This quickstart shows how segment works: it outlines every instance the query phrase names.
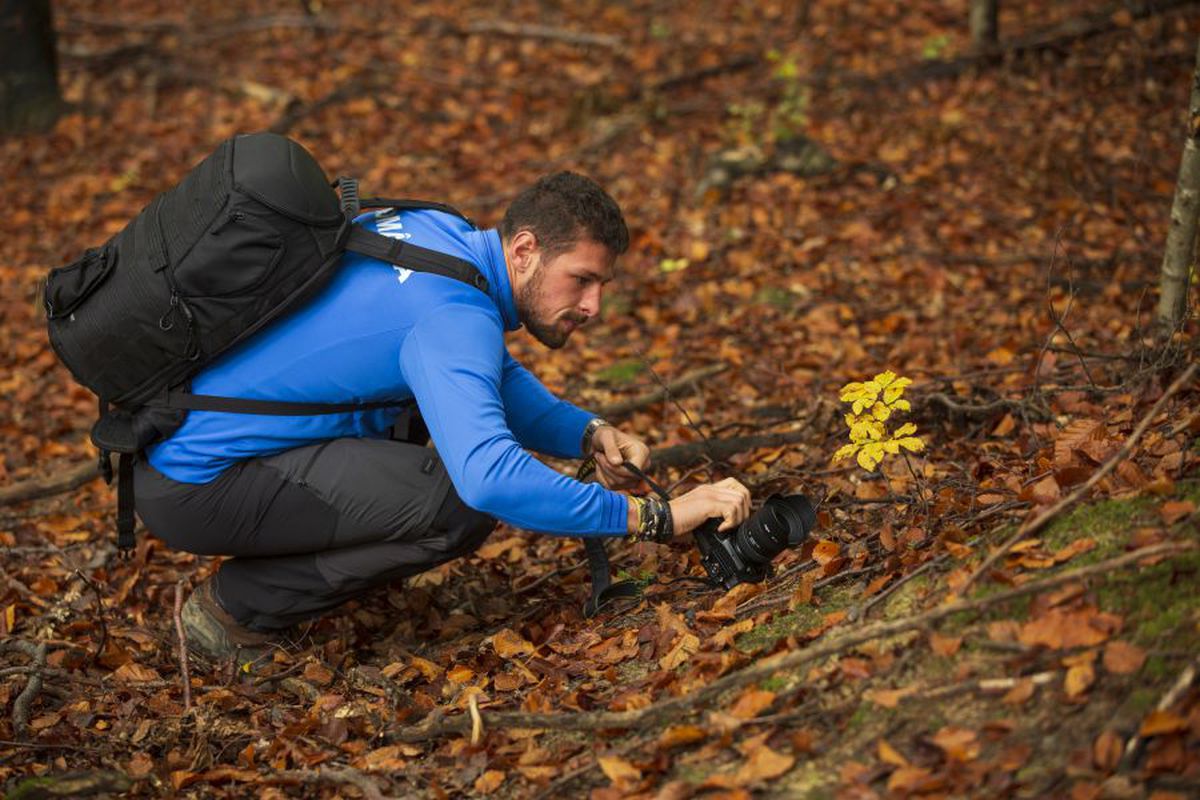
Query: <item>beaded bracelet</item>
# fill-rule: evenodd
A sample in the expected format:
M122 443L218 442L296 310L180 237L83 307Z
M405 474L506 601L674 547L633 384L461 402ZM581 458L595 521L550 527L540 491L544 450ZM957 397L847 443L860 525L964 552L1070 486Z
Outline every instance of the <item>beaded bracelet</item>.
M630 496L629 501L634 504L638 520L637 529L628 536L633 541L645 541L666 542L673 536L673 521L669 504L655 498L643 498Z

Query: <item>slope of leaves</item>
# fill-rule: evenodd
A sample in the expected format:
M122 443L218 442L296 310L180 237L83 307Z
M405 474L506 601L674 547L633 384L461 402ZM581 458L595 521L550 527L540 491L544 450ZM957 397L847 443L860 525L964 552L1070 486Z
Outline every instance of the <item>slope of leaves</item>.
M787 442L722 458L663 459L655 474L669 485L734 475L766 495L800 490L821 501L817 536L779 559L773 581L723 594L677 578L703 574L687 544L612 546L615 566L646 585L645 600L586 621L578 611L587 591L579 543L500 527L478 554L369 596L297 633L295 646L248 676L191 662L192 709L185 711L172 610L176 598L217 566L143 536L133 561L114 557L111 492L99 483L1 511L0 782L82 771L99 788L142 796L689 796L696 794L1119 796L1194 792L1200 726L1194 688L1169 695L1196 652L1195 555L1181 552L849 647L795 670L737 685L738 671L939 607L951 594L973 601L1143 547L1196 540L1197 386L1180 387L1080 510L1022 541L966 590L984 554L1024 520L1060 501L1117 453L1186 362L1195 361L1194 322L1162 350L1147 335L1200 20L1191 8L1138 19L1119 9L1095 35L934 73L920 70L969 55L965 2L750 4L714 0L697 11L658 2L461 4L244 3L56 2L63 91L74 107L49 133L0 141L7 202L0 245L0 486L60 472L93 457L86 440L95 402L55 361L36 310L36 280L110 234L228 134L275 127L308 145L331 174L357 174L371 194L440 198L493 225L516 190L544 172L565 167L591 173L622 203L634 238L600 320L553 353L517 336L512 351L574 403L598 409L711 363L728 367L684 398L639 406L621 421L659 449L753 433L787 433ZM870 473L829 460L845 439L837 389L891 368L904 375L926 448ZM1013 40L1102 11L1095 3L1002 2L1001 31ZM804 140L826 149L836 165L818 174L792 169L781 156ZM713 164L748 153L752 168L720 178ZM639 723L609 728L597 714L627 713ZM720 679L733 688L687 706Z

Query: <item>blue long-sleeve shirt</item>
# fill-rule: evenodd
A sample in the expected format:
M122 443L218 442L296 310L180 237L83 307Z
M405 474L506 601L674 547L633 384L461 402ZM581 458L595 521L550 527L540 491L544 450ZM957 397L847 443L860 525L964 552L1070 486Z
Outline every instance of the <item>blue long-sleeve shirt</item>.
M464 259L477 266L490 283L487 295L455 279L407 270L359 254L347 253L329 284L314 298L212 364L193 379L191 390L198 394L299 402L360 403L415 399L456 491L470 507L522 528L575 535L620 535L626 531L626 498L596 484L582 484L547 467L527 453L526 449L561 457L579 457L583 428L593 416L554 396L507 352L503 335L520 327L499 235L495 230L479 231L455 216L430 210L368 215L361 220L368 228ZM161 473L180 482L206 483L238 461L342 437L386 438L401 407L336 414L293 417L192 411L175 435L147 450L149 461Z

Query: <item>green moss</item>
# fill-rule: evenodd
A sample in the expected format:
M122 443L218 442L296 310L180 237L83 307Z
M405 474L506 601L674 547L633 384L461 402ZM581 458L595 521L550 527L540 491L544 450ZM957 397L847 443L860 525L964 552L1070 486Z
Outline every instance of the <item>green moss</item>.
M768 286L761 289L755 294L754 298L755 302L762 304L769 305L782 310L786 310L791 308L796 304L797 296L792 292L782 288Z
M820 597L821 605L809 604L799 608L795 611L778 617L767 623L759 625L737 638L735 644L738 649L744 652L751 653L768 648L781 638L791 634L800 634L820 626L825 616L830 613L849 607L855 599L854 587L843 587L834 589Z
M760 688L765 691L774 692L779 692L789 687L791 681L782 675L774 675L763 680L760 684Z
M1155 508L1159 501L1155 498L1138 497L1130 499L1110 499L1080 506L1049 525L1042 535L1045 549L1050 552L1058 551L1074 541L1083 538L1092 538L1097 545L1090 551L1071 559L1069 563L1072 568L1088 565L1114 556L1122 552L1133 527L1158 521Z
M1168 642L1173 649L1200 647L1200 610L1195 602L1194 591L1195 577L1200 574L1200 554L1190 553L1139 570L1131 569L1114 574L1095 587L1101 608L1121 614L1124 618L1126 637L1146 649Z
M611 384L624 384L629 383L645 370L645 364L639 360L625 360L616 363L600 371L596 375L597 379L604 383Z

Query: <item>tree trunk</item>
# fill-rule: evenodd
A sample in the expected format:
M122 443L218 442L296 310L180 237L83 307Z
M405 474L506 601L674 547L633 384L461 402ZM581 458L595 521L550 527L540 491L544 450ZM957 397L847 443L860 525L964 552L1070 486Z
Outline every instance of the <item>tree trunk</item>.
M985 49L997 43L998 39L998 0L971 0L969 12L969 21L972 43L977 50Z
M58 85L54 34L50 0L0 0L0 134L18 133L43 130L51 126L57 118L62 108Z
M1156 320L1165 329L1174 330L1182 321L1186 313L1190 272L1194 263L1198 215L1200 211L1200 127L1200 45L1198 45L1196 66L1193 76L1188 112L1188 130L1183 149L1180 170L1170 214L1170 222L1160 276L1160 300Z

